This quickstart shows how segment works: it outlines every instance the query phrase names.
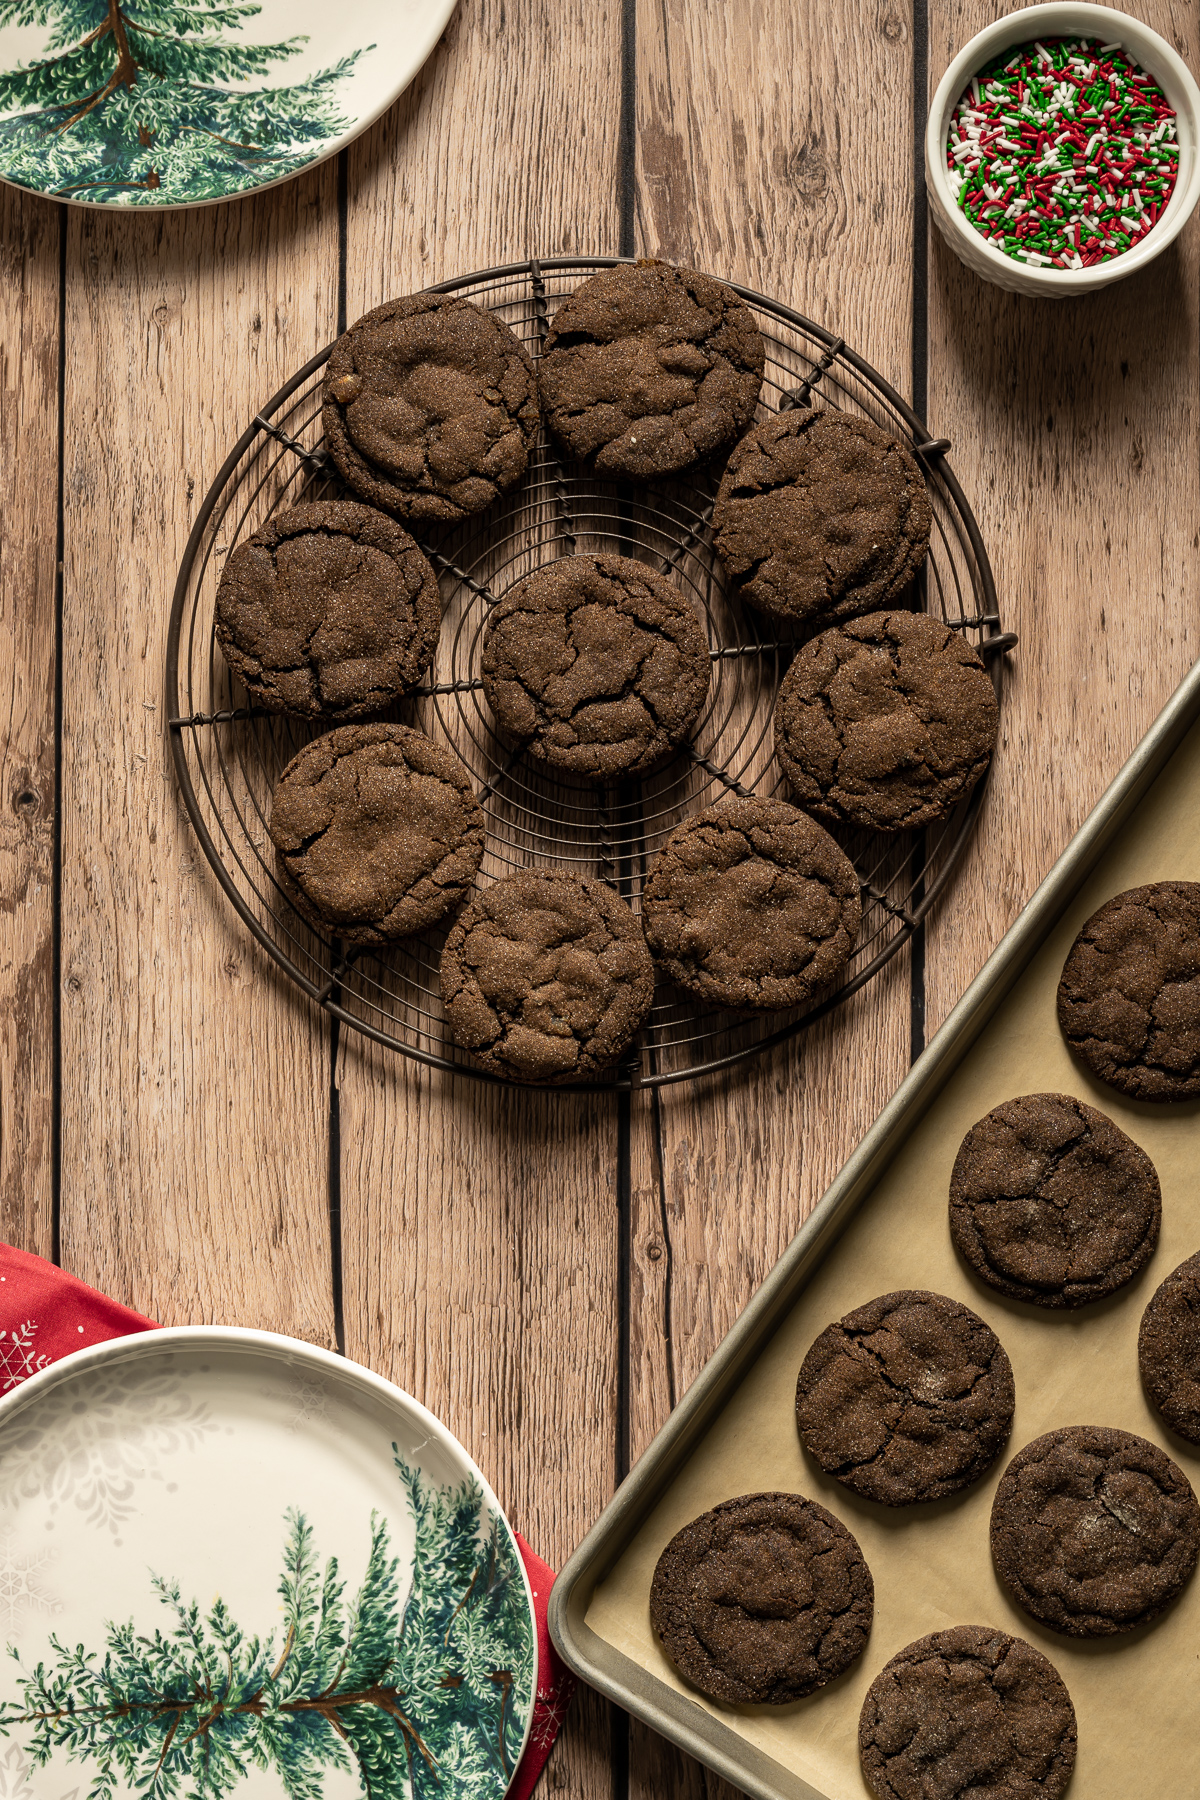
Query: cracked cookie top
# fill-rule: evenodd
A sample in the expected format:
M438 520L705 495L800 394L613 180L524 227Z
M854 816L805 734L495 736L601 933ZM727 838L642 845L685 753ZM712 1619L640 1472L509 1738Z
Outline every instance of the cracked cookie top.
M764 342L749 309L730 288L706 275L652 259L605 270L582 283L557 309L539 368L539 387L548 427L570 457L602 473L646 478L682 471L732 444L754 417L765 364Z
M293 716L342 720L380 710L415 687L432 660L441 626L437 576L428 560L402 526L375 509L352 502L316 502L281 512L234 550L226 563L216 594L216 636L229 667L243 681L254 704Z
M494 1073L529 1082L585 1081L607 1069L630 1046L653 1000L654 972L638 921L624 901L602 881L558 871L530 869L489 884L455 923L446 941L440 968L441 995L452 1038Z
M1024 1447L1007 1466L996 1493L991 1514L991 1547L996 1569L1024 1610L1052 1629L1071 1636L1092 1638L1128 1631L1158 1616L1177 1596L1193 1572L1200 1546L1200 1508L1184 1472L1158 1447L1133 1433L1106 1427L1080 1426L1054 1430Z
M390 301L363 316L333 344L323 388L323 423L326 449L342 478L362 497L408 520L457 521L484 510L522 478L540 421L535 370L523 345L501 320L468 301L444 295L424 293Z
M870 421L839 412L796 408L775 414L749 430L731 454L720 486L713 517L716 547L741 598L763 613L814 628L888 607L900 598L926 558L932 515L923 476L908 447Z
M1105 903L1083 926L1065 962L1057 996L1059 1024L1070 1046L1099 1078L1135 1099L1163 1102L1200 1096L1200 883L1166 880L1127 890Z
M1172 1429L1193 1444L1200 1444L1200 1252L1181 1263L1161 1284L1146 1307L1140 1327L1138 1347L1139 1366L1146 1391Z
M915 1800L916 1795L955 1800L1057 1800L1066 1790L1077 1756L1077 1722L1069 1693L1053 1663L1026 1641L990 1627L965 1625L934 1633L909 1644L886 1664L868 1690L859 1719L859 1751L864 1776L876 1800Z
M717 1701L784 1705L835 1679L863 1652L873 1617L873 1579L857 1542L846 1527L818 1503L793 1493L761 1493L731 1498L687 1524L661 1552L653 1577L650 1599L651 1623L669 1657L692 1685Z
M726 800L688 819L671 834L653 868L641 898L645 935L655 958L676 983L710 1003L733 1008L763 1010L812 1004L835 983L849 958L861 924L860 883L852 863L823 827L786 802L751 797Z
M962 635L925 614L892 611L873 614L827 630L798 650L778 692L774 714L775 750L798 804L819 817L885 831L919 828L946 816L986 773L996 741L999 715L995 691L981 659Z
M500 727L541 760L597 780L647 771L669 755L691 727L708 691L711 664L706 637L695 609L672 583L641 562L618 556L574 555L544 567L516 585L489 614L481 652L484 693Z
M460 905L476 879L484 844L484 816L461 764L451 752L415 729L395 724L361 724L341 727L308 743L285 768L274 790L269 826L284 889L303 916L318 927L354 944L384 945L433 924Z
M801 1441L825 1471L863 1496L893 1506L938 1499L974 1482L996 1459L1008 1434L1016 1401L1010 1359L989 1326L970 1309L950 1298L920 1289L882 1295L828 1326L812 1344L799 1373L795 1406Z
M990 1286L1014 1298L1049 1308L1072 1308L1103 1297L1130 1281L1154 1254L1161 1220L1161 1188L1153 1164L1145 1152L1103 1113L1068 1095L1042 1092L1006 1101L966 1132L951 1175L949 1214L952 1241L976 1274Z

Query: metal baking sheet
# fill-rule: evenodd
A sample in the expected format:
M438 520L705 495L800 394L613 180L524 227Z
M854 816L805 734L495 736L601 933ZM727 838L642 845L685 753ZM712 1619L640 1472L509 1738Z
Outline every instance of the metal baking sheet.
M862 1800L868 1793L857 1762L857 1720L865 1690L883 1664L910 1639L958 1623L991 1624L1024 1636L1051 1657L1069 1686L1079 1717L1079 1760L1072 1790L1093 1800L1195 1790L1194 1721L1200 1711L1200 1576L1162 1621L1112 1640L1079 1643L1043 1629L1011 1603L991 1567L987 1528L992 1497L1009 1454L1054 1425L1107 1422L1162 1444L1200 1489L1200 1452L1169 1433L1142 1394L1136 1363L1137 1325L1154 1286L1200 1243L1200 1102L1163 1107L1129 1101L1096 1082L1069 1053L1057 1029L1053 997L1065 955L1080 925L1102 901L1126 887L1165 877L1200 880L1200 664L1195 667L1034 896L558 1579L550 1603L550 1630L563 1657L582 1677L758 1800ZM664 1544L691 1516L736 1493L775 1488L804 1491L831 1508L857 1535L875 1577L877 1615L861 1662L832 1686L787 1708L717 1707L687 1688L652 1637L647 1602L652 1569ZM965 1301L993 1325L1013 1360L1018 1400L1010 1446L987 1477L963 1494L929 1506L892 1510L862 1500L825 1476L798 1445L793 1416L794 1378L807 1347L826 1323L878 1293L907 1286L931 1287ZM1061 1318L1010 1302L976 1281L952 1251L946 1217L949 1169L967 1127L1002 1100L1039 1089L1072 1092L1110 1114L1154 1159L1163 1187L1163 1228L1157 1252L1138 1280L1108 1300Z

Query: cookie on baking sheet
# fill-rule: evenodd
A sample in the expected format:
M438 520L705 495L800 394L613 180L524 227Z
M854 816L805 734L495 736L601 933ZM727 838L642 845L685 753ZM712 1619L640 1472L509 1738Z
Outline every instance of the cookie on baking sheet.
M971 1484L993 1463L1008 1436L1016 1399L1010 1358L989 1326L966 1306L945 1296L922 1290L903 1290L878 1297L827 1327L813 1343L799 1372L796 1399L797 1426L804 1446L826 1472L865 1497L893 1507L938 1499Z
M1165 1102L1200 1096L1200 883L1166 880L1126 890L1102 905L1083 926L1066 960L1058 990L1058 1021L1069 1044L1096 1076L1134 1099Z
M860 883L853 865L828 833L798 809L776 799L738 798L724 801L687 820L671 834L654 865L642 895L642 918L648 944L665 972L682 987L712 1004L738 1009L765 1010L811 1004L834 984L851 954L861 923Z
M1144 1387L1170 1428L1193 1444L1200 1444L1200 1252L1181 1263L1162 1283L1148 1303L1141 1323L1138 1345L1139 1364Z
M908 447L870 421L846 413L795 408L774 415L750 429L731 454L721 482L713 518L716 547L741 598L764 613L812 629L894 605L910 585L927 555L932 514L922 472Z
M538 370L541 400L548 427L568 455L600 473L645 478L682 471L732 444L755 416L765 363L764 343L750 310L729 287L705 274L647 259L605 270L582 283L557 309Z
M1042 1093L1017 1097L996 1107L967 1131L956 1157L950 1182L949 1225L955 1246L982 1281L1009 1296L1048 1308L1073 1308L1103 1297L1130 1281L1153 1255L1162 1219L1158 1175L1148 1155L1103 1113L1068 1094Z
M475 879L482 856L485 828L481 809L458 757L413 728L383 723L342 726L306 745L285 768L274 789L269 826L286 891L304 918L350 943L383 946L438 921L461 904Z
M518 583L489 613L484 633L481 668L485 695L500 728L540 760L598 781L647 771L667 757L688 732L707 694L712 666L705 632L694 607L670 581L638 560L612 555L573 555L548 565Z
M639 924L627 904L601 880L556 871L530 869L489 884L461 916L447 937L440 968L441 995L453 1041L472 1052L487 1069L514 1079L544 1083L585 1080L606 1070L630 1046L651 1005L654 985L653 966Z
M777 694L774 717L775 749L797 803L816 816L888 832L921 827L945 817L986 773L996 741L999 714L995 690L980 657L961 634L923 613L878 612L829 629L799 648Z
M651 1623L670 1659L693 1686L717 1701L783 1705L805 1696L839 1676L863 1652L873 1617L873 1579L855 1537L818 1503L794 1493L767 1492L729 1499L685 1525L664 1549L655 1568L650 1595Z
M877 1800L1041 1800L1057 1800L1067 1788L1077 1755L1077 1725L1071 1698L1055 1666L1028 1642L991 1627L966 1625L937 1632L909 1644L887 1663L868 1690L860 1715L859 1750L864 1777Z
M458 521L483 510L522 479L540 422L535 371L525 347L499 318L466 300L440 294L422 293L390 301L363 316L333 344L322 389L325 447L339 474L357 494L407 520Z
M1024 1610L1054 1630L1074 1637L1102 1637L1130 1630L1157 1617L1176 1598L1192 1574L1200 1547L1200 1507L1184 1472L1158 1447L1135 1434L1109 1427L1079 1426L1056 1429L1025 1446L1008 1464L995 1495L991 1517L991 1546L996 1569Z
M315 502L280 512L234 550L226 563L216 594L215 629L225 660L246 687L254 704L299 717L346 720L383 709L414 687L430 665L438 640L441 613L437 577L427 558L402 526L376 509L351 502Z

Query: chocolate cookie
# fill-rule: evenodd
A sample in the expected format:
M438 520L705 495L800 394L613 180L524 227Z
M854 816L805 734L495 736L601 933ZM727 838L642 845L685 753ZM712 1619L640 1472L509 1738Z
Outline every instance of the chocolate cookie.
M1128 1631L1158 1616L1177 1596L1192 1574L1200 1547L1200 1508L1185 1475L1161 1449L1139 1436L1109 1427L1080 1426L1057 1429L1027 1445L1010 1462L997 1489L991 1515L991 1548L996 1567L1019 1606L1054 1630L1076 1637L1098 1637Z
M351 719L382 709L415 687L432 660L440 629L439 589L432 565L401 526L375 509L350 502L317 502L280 512L231 553L216 594L216 636L228 665L245 685L253 702L272 711L310 718Z
M388 302L363 316L336 341L330 355L323 389L325 446L340 475L356 493L406 519L455 522L483 510L522 479L539 425L536 376L529 354L505 323L468 301L440 294L422 293Z
M569 455L601 473L645 478L684 470L732 444L754 417L764 369L764 344L751 312L730 288L708 276L649 259L601 271L578 287L556 311L539 369L541 401L550 430Z
M1002 1103L968 1131L957 1154L950 1183L950 1232L956 1247L982 1281L1015 1298L1049 1308L1074 1308L1105 1296L1132 1279L1154 1253L1161 1220L1160 1188L1155 1168L1146 1153L1101 1112L1068 1095L1031 1094Z
M860 883L852 863L825 830L797 809L777 800L738 797L708 808L673 831L655 864L642 896L643 925L652 953L675 982L710 1003L731 1008L761 1010L808 1005L833 986L849 958L861 924Z
M605 1070L630 1046L650 1007L654 988L653 966L636 918L622 899L601 880L554 871L530 869L507 877L485 888L450 931L441 960L440 981L447 1022L455 1042L474 1053L487 1069L518 1080L548 1083L585 1080Z
M1200 1096L1200 883L1162 881L1122 892L1101 906L1083 926L1066 960L1058 991L1058 1018L1069 1044L1096 1076L1135 1099L1169 1101Z
M431 925L461 904L476 878L485 841L482 811L457 757L416 730L396 724L345 725L308 743L286 766L274 790L269 827L286 890L299 911L315 925L353 943L381 946Z
M886 1664L869 1689L860 1715L859 1748L864 1777L877 1800L1056 1800L1067 1788L1076 1759L1077 1725L1071 1698L1055 1666L1028 1642L989 1627L967 1625L937 1632L909 1644Z
M1200 1252L1180 1264L1158 1288L1147 1306L1141 1323L1138 1345L1139 1364L1145 1389L1172 1429L1193 1444L1200 1444Z
M740 597L761 612L811 628L876 611L895 603L909 586L927 555L932 515L922 474L909 448L868 420L837 412L797 408L776 414L751 429L734 449L722 478L713 517L716 546Z
M995 1461L1009 1432L1016 1398L1009 1357L988 1325L964 1304L924 1290L903 1290L878 1297L825 1329L811 1346L799 1373L796 1402L797 1423L802 1442L826 1472L864 1497L893 1506L939 1499L972 1483Z
M998 705L992 683L979 657L961 635L923 613L881 612L827 630L798 650L778 693L774 714L776 752L798 803L816 816L884 831L918 828L945 817L986 773L998 733Z
M872 1576L853 1535L825 1507L794 1493L760 1493L727 1500L686 1525L664 1549L655 1568L650 1597L650 1620L669 1657L690 1683L716 1701L783 1705L807 1695L840 1675L862 1653L871 1627L874 1597Z
M673 584L641 562L618 556L574 555L548 565L517 584L489 614L483 640L482 673L485 694L500 728L545 762L598 780L647 771L665 758L685 736L708 692L711 664L705 633L694 608Z

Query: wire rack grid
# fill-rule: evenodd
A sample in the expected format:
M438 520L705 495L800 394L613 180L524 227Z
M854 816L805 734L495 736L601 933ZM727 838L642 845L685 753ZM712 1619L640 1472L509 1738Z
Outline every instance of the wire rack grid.
M430 677L392 714L453 748L469 772L488 821L481 884L527 866L556 866L605 878L638 910L642 882L668 835L683 818L729 793L788 796L771 748L774 697L798 638L739 604L726 583L709 528L718 477L712 472L649 484L606 482L563 465L543 431L520 489L475 520L418 534L439 575L444 621ZM320 391L327 346L269 400L235 444L200 507L179 571L167 637L166 700L174 763L183 801L206 857L230 902L255 939L306 995L346 1025L421 1063L494 1081L448 1038L439 1001L438 968L446 927L421 933L381 956L319 936L295 912L278 881L267 827L273 786L288 761L319 728L255 708L229 674L214 640L214 595L230 551L279 509L344 493L322 449ZM545 562L576 552L631 554L667 574L691 597L706 625L712 663L710 691L689 743L658 772L601 789L548 771L495 735L478 672L487 609L517 581ZM864 927L841 985L808 1013L739 1016L700 1007L661 982L641 1038L604 1087L658 1086L714 1073L782 1042L862 989L904 945L944 889L972 833L983 798L983 783L947 819L917 835L834 831L861 875ZM911 444L924 469L933 509L932 547L912 601L967 636L986 659L999 692L1000 664L1016 639L1002 630L991 568L973 515L947 462L948 441L933 438L901 396L840 338L768 297L738 287L762 330L768 355L759 414L820 401L870 418ZM582 278L624 259L575 256L514 264L437 285L495 311L538 358L556 306Z

